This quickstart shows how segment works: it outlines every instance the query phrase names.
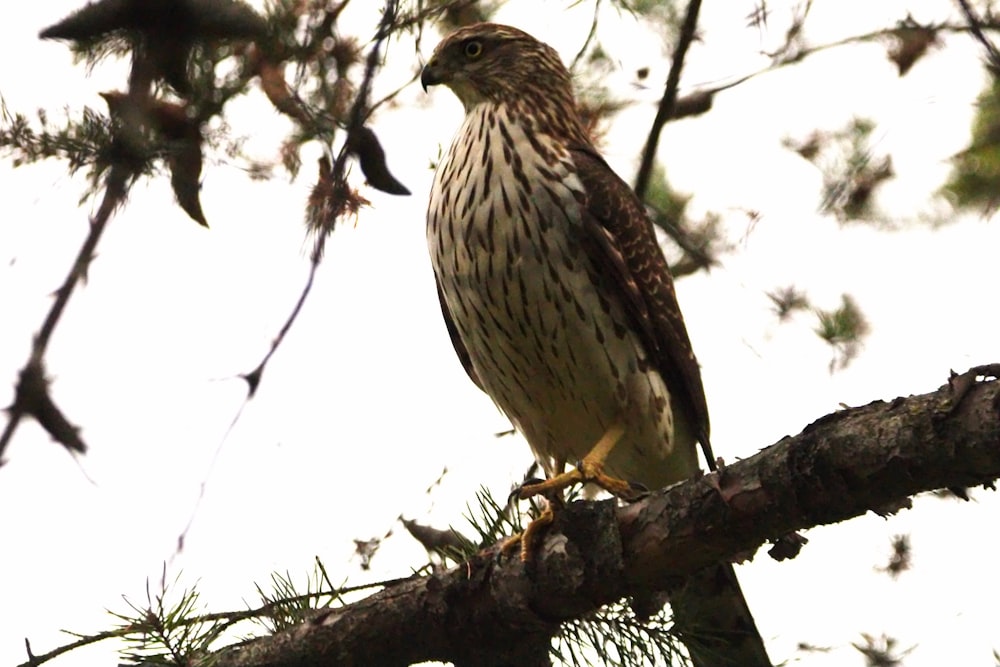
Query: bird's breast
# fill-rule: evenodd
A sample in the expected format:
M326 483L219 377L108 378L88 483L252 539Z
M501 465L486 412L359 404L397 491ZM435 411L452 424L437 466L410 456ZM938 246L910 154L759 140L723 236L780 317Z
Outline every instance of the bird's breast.
M582 458L610 425L625 422L628 440L608 462L610 471L647 484L642 471L669 453L672 428L669 395L658 373L649 369L641 342L628 325L623 305L582 242L583 189L567 150L506 117L502 109L485 108L471 111L435 176L428 214L428 242L434 269L451 317L484 390L514 422L540 458L573 461Z

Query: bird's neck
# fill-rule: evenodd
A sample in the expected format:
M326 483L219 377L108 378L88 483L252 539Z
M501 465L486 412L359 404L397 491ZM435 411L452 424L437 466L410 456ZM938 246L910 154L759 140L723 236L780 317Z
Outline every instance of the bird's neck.
M526 136L534 138L544 143L557 144L565 147L576 146L590 146L591 142L586 132L579 122L574 108L570 114L560 107L536 100L519 98L509 102L500 102L484 101L466 108L467 121L474 121L496 119L508 127L518 126Z

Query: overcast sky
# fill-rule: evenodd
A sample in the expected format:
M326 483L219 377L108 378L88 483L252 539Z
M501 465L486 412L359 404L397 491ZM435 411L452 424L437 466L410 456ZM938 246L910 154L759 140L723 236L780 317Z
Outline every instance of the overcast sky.
M404 199L364 189L373 206L334 233L308 305L227 439L223 439L246 394L239 376L256 366L293 305L309 270L302 214L320 148L309 147L299 181L250 182L238 164L216 159L203 173L202 204L212 229L200 228L175 206L166 179L140 184L110 226L84 288L75 295L47 355L54 394L92 449L74 460L32 423L23 422L0 470L3 558L0 570L0 664L23 662L25 636L38 654L70 641L59 629L91 634L113 624L104 610L126 611L122 596L143 604L147 577L155 590L165 563L168 579L199 586L212 612L255 604L253 582L267 583L273 571L305 574L318 554L332 575L355 583L405 575L426 559L395 521L398 514L440 526L456 523L481 483L503 497L531 460L521 439L493 437L510 426L461 371L441 322L424 240L424 213L433 160L460 124L462 107L447 90L410 88L374 122L394 173L414 194ZM673 185L693 194L692 210L721 212L736 248L717 269L679 282L679 297L706 380L716 452L729 461L755 452L841 406L935 390L955 370L997 360L998 310L991 305L1000 230L993 221L967 215L938 230L916 225L901 233L840 224L817 213L822 178L813 167L779 145L782 137L841 128L854 113L875 117L877 149L892 153L898 175L879 201L894 219L912 220L933 207L927 196L947 175L947 157L963 147L982 80L978 48L966 39L952 37L901 80L879 44L837 49L720 94L710 115L668 125L661 148ZM738 571L773 658L809 665L861 665L860 633L888 633L914 649L906 665L994 665L998 584L991 530L1000 516L995 494L977 493L973 503L918 498L913 509L886 520L872 516L807 532L810 543L797 560L777 565L763 553ZM93 200L76 207L86 182L55 161L14 170L0 163L4 197L0 242L0 404L9 404L32 338L84 235ZM52 0L24 4L0 26L5 66L0 89L11 111L105 109L98 92L123 88L126 65L106 62L87 75L62 44L36 40L36 33L83 3ZM611 127L604 147L611 163L629 181L667 71L662 41L625 16L606 11L599 36L618 65L611 82L636 101ZM777 17L766 34L745 25L751 2L705 7L703 40L692 49L681 92L736 78L765 65L758 52L780 42L787 3L767 3ZM806 290L817 306L833 309L844 291L854 295L873 327L861 356L844 371L829 374L830 350L814 335L808 314L778 325L764 292L793 283ZM857 2L818 2L809 35L816 44L891 24L911 10L920 21L951 16L949 2ZM511 2L496 18L527 30L572 58L586 33L592 4ZM263 158L275 155L285 126L258 92L234 103L229 122ZM895 581L875 571L889 558L891 536L912 531L914 568ZM420 63L411 45L396 43L378 88L386 91L407 80ZM390 532L369 573L360 571L352 542ZM111 643L64 656L58 665L114 665ZM377 21L377 4L358 1L344 20L367 36ZM649 91L628 86L641 66L651 67ZM824 653L796 653L798 641L833 649ZM431 494L425 492L447 466L449 472ZM761 212L753 227L741 210Z

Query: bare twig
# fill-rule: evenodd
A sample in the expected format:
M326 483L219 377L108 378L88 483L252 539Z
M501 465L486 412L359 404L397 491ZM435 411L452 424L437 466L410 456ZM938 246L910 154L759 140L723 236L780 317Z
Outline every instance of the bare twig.
M957 0L958 4L967 20L969 29L977 40L983 45L987 52L990 66L996 71L1000 70L1000 53L997 48L993 43L985 34L982 28L983 22L966 0Z
M587 35L584 41L573 60L569 68L570 72L575 72L579 63L592 43L596 35L599 20L599 16L601 5L601 0L595 1L591 25Z
M71 425L51 398L44 372L44 358L48 345L75 288L85 278L99 241L115 209L125 201L131 176L126 167L116 163L109 171L103 199L97 213L90 221L90 230L81 246L66 278L55 294L55 298L38 332L34 338L29 358L20 374L14 404L7 409L8 420L0 439L0 461L22 418L27 415L34 417L51 436L71 452L82 453L87 449L75 427Z
M773 61L768 65L726 83L699 89L679 99L674 88L672 100L668 99L670 92L670 76L657 114L648 136L635 186L636 193L642 198L648 190L651 174L655 161L655 146L663 125L671 120L706 113L710 108L717 93L737 87L756 77L799 63L808 56L836 48L894 37L899 33L899 25L884 28L791 52L789 43L770 55ZM711 264L683 226L675 224L666 225L657 220L657 225L683 250L685 257L679 264L685 270L697 270ZM1000 23L991 19L985 20L973 16L968 26L945 23L917 26L938 34L943 33L962 34L972 32L986 47L991 54L997 50L985 36L983 32L1000 30ZM670 75L679 67L678 54L675 53ZM802 18L808 13L811 2L805 5ZM1000 70L1000 55L995 66ZM789 34L789 40L795 38L797 34ZM678 43L678 52L682 44Z
M664 94L661 100L651 129L644 148L634 188L640 200L645 198L655 160L655 156L663 126L672 115L676 102L680 76L684 60L689 47L695 36L701 0L691 0L688 6L666 82Z
M364 123L369 112L368 101L372 82L380 61L382 46L395 28L395 22L399 4L396 0L386 3L374 41L366 60L365 70L362 81L348 117L346 132L348 138L357 133ZM315 277L322 260L328 233L322 231L316 235L310 258L310 270L305 284L291 312L271 344L270 348L256 368L243 376L249 386L247 401L254 396L267 364L282 344L288 332L298 317L314 285ZM331 179L333 183L338 184L343 182L350 142L348 139L338 154L333 165Z

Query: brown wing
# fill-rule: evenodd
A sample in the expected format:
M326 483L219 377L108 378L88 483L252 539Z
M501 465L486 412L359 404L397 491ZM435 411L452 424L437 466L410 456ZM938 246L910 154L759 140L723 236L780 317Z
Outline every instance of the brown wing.
M451 316L450 311L443 294L436 275L435 280L439 302L446 327L450 338L456 353L465 370L471 379L481 390L485 391L472 365L468 351L463 342Z
M591 147L577 147L572 152L578 174L586 194L583 213L587 250L597 255L599 265L604 266L624 296L627 314L671 393L685 410L695 435L701 443L710 469L715 466L709 440L710 428L706 399L699 369L676 297L672 278L666 261L657 243L652 224L639 200L631 189Z

